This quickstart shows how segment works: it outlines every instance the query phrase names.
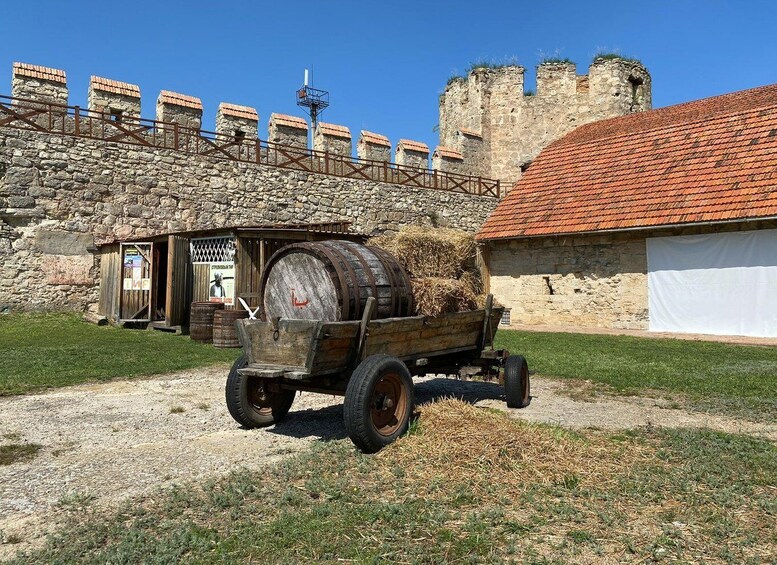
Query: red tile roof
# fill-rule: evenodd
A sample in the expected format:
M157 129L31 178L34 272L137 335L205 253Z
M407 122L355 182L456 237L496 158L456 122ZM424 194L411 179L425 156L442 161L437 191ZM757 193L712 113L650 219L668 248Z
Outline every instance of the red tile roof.
M13 76L22 76L41 79L59 83L66 84L66 73L62 70L46 67L18 62L13 62Z
M198 110L202 110L203 108L201 101L199 98L173 92L172 91L162 90L158 98L158 103L174 105Z
M258 121L258 114L256 108L251 107L221 102L219 108L222 114L234 117L250 120Z
M435 156L439 156L451 159L463 160L463 156L461 152L453 148L444 146L437 146L434 153Z
M90 85L93 89L126 96L138 98L140 97L140 91L139 86L132 84L113 80L92 75L90 81Z
M299 129L308 129L308 124L304 119L294 116L276 113L272 113L270 121L275 123L277 125Z
M367 143L374 145L379 145L388 147L392 147L388 137L372 132L365 130L361 130L361 140Z
M544 149L511 191L490 216L477 236L481 240L656 227L669 225L753 219L777 216L777 88L777 84L584 125Z
M429 149L427 145L421 142L405 139L400 139L397 148L401 147L405 151L411 151L429 154Z
M317 126L320 132L324 135L338 137L347 139L351 140L351 134L349 129L345 126L322 122L318 122Z

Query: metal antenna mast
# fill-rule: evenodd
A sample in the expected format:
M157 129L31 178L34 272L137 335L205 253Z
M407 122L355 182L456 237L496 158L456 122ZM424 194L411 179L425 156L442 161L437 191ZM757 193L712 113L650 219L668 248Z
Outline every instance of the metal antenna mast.
M318 121L318 116L325 108L329 106L329 92L313 88L309 84L309 76L308 69L305 69L304 80L304 84L302 88L297 91L297 106L306 107L311 119L312 132L314 132Z

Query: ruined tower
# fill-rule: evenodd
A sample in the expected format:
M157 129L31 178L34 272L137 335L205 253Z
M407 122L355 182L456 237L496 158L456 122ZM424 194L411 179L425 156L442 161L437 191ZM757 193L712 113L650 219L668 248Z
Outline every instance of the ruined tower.
M651 109L651 78L646 68L638 61L618 57L594 59L586 75L577 75L575 64L570 62L544 62L537 67L536 92L525 91L523 67L511 65L495 68L475 68L465 77L456 77L449 82L440 98L440 145L460 152L468 165L470 174L498 179L507 186L520 178L521 173L544 147L580 125L594 121Z

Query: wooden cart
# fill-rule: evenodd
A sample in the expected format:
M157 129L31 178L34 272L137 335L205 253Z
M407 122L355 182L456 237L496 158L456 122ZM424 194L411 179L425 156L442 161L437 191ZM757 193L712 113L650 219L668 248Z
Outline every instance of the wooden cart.
M520 408L530 403L528 366L524 358L493 349L493 340L503 308L492 308L490 295L485 309L430 317L420 316L371 320L376 300L369 298L361 321L329 322L310 320L276 319L271 321L237 320L236 326L244 354L233 365L226 382L226 401L230 413L237 422L247 427L268 426L281 420L291 407L296 391L344 395L344 416L346 429L353 442L365 452L376 452L406 431L414 406L412 375L437 374L484 374L497 376L504 367L503 382L508 406Z

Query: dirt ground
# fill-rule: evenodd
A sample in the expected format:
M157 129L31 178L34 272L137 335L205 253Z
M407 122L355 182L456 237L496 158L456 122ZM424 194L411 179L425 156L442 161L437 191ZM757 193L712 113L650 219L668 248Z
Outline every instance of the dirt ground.
M224 403L223 388L227 367L213 367L158 377L70 387L42 394L0 399L0 443L30 442L44 446L34 459L0 467L0 538L14 543L0 543L0 560L37 544L68 515L64 507L75 497L88 497L93 505L110 507L127 498L189 480L221 475L241 466L256 470L304 448L312 441L345 438L341 398L307 393L299 395L286 422L261 430L243 430L230 418ZM429 377L417 380L416 397L419 403L442 397L456 396L479 405L505 410L512 417L576 428L620 429L646 425L703 427L759 435L777 442L777 425L756 424L724 417L661 407L654 399L605 397L589 401L575 400L564 393L566 387L563 382L535 377L532 382L532 404L523 410L506 409L500 387L493 384Z

